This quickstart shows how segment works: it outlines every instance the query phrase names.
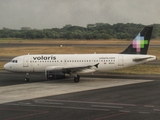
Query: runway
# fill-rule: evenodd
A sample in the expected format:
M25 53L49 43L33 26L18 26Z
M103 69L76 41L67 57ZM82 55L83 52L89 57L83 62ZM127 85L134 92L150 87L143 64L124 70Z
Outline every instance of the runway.
M131 75L103 75L98 73L94 75L84 75L81 79L80 83L74 83L72 79L51 81L46 81L42 74L40 75L36 74L31 76L32 80L34 80L29 83L24 83L23 78L25 77L20 74L14 74L6 72L1 71L0 74L1 76L0 83L4 84L0 86L0 119L5 120L17 120L22 119L26 120L30 119L47 120L45 119L52 120L88 120L122 120L126 119L135 120L139 120L143 119L148 120L160 120L160 95L159 97L160 86L159 75L155 76L153 75L149 76Z

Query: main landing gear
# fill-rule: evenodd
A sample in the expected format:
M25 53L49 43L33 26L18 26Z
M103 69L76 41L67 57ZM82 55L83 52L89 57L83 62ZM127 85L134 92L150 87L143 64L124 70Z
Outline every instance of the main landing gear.
M78 75L76 76L74 76L74 82L77 83L79 82L80 78L80 76Z
M29 73L26 73L25 80L24 78L25 82L29 82L30 81L29 77Z

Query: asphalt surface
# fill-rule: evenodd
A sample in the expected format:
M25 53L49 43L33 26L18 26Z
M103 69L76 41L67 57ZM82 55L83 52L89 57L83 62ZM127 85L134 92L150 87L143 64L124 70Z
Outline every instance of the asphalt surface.
M160 120L160 97L159 93L160 89L160 75L154 76L155 75L149 76L137 75L131 76L133 75L103 75L98 73L95 75L85 75L84 77L98 78L100 77L104 78L125 79L130 80L130 79L134 80L143 79L154 80L149 82L127 85L120 86L87 91L72 93L59 95L49 96L41 98L32 99L2 104L0 106L0 120L28 120L32 119L37 120L79 120L126 120L143 120L141 119L150 120ZM10 73L2 71L0 73L0 81L1 87L10 86L20 84L22 85L25 84L23 80L24 76L21 74ZM33 80L31 82L26 84L31 84L37 82L41 82L45 80L43 74L39 75L40 74L35 74L30 76ZM70 79L66 81L70 83L74 81L71 81ZM83 80L83 75L82 78ZM68 88L71 89L73 88Z

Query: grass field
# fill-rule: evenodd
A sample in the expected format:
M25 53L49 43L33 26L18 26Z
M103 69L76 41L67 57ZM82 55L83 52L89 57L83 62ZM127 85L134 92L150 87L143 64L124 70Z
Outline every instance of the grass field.
M25 43L36 44L127 44L131 43L132 40L124 40L126 39L121 40L117 39L103 40L70 40L54 39L33 39L35 40L31 39L0 39L0 43L8 43L12 44L17 43L21 44ZM160 46L160 40L158 39L153 39L150 44L157 44L155 45L159 44Z
M30 53L31 54L86 54L91 53L91 54L95 52L98 54L99 53L118 53L124 50L127 46L125 47L81 47L65 46L65 45L62 47L45 47L47 46L41 47L23 47L19 46L17 49L17 47L5 48L0 48L0 57L6 56L10 56L13 57ZM44 45L47 41L47 45L48 43L57 44L99 44L128 44L132 41L124 40L120 41L120 40L0 40L0 43L11 43L9 44L20 43L22 44L27 43L35 43L33 44L44 42ZM145 65L139 65L132 67L127 68L119 70L111 71L108 72L110 73L116 73L123 74L121 73L130 74L160 74L160 65L147 65L143 64ZM148 53L149 54L157 56L158 59L160 59L160 47L150 47ZM160 45L160 40L155 40L151 41L151 44L158 45ZM3 64L4 66L5 62L0 62L0 69L3 69Z

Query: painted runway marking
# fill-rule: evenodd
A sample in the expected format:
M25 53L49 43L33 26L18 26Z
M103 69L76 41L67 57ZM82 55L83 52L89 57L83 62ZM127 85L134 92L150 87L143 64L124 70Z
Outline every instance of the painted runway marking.
M150 112L138 112L141 114L150 114Z
M19 102L19 104L24 105L30 105L31 103L26 102L28 103L23 102Z
M115 108L122 109L124 107L114 106L108 106L96 105L90 105L93 107L104 107L111 108Z
M75 107L61 106L54 106L40 105L30 105L33 106L46 107L51 107L60 108L73 109L87 110L96 110L100 111L98 110L103 111L111 111L108 109L97 109L93 108L79 107Z
M55 102L54 100L48 100L42 99L38 99L33 101L36 103L43 104L51 104L56 105L54 104L59 105L63 105L64 103Z
M153 111L155 111L160 112L160 110L158 109L153 109Z
M13 118L8 118L4 120L13 120L18 119L25 118L38 115L45 114L49 112L50 111L44 111L42 112L36 113L24 115L25 116L20 116Z
M144 107L154 107L156 106L148 105L144 105Z
M117 103L107 103L105 104L116 105L125 106L129 106L134 107L138 105L133 104L129 104Z
M113 111L115 110L119 112L126 113L130 113L134 112L135 114L135 112L141 114L148 114L160 112L160 109L153 109L149 107L139 106L134 107L128 106L109 106L105 104L98 104L100 105L96 104L95 105L93 104L86 104L82 102L82 103L80 102L76 103L72 102L68 104L66 103L68 102L64 103L56 104L57 102L54 104L47 104L47 103L46 101L44 105L42 101L38 101L39 103L26 102L26 104L23 103L23 104L19 102L20 103L15 103L5 104L8 105L22 106L39 107L52 108L69 109L85 110L102 111ZM141 111L138 110L141 109ZM65 105L62 105L63 104Z
M96 120L101 120L114 117L127 114L128 113L118 113L120 114L115 114L107 116L106 116L99 118L93 119Z
M95 102L83 101L79 101L65 100L58 100L44 99L37 99L33 101L38 101L36 100L41 101L53 101L58 102L71 103L84 103L88 104L86 103L91 104L97 104L102 105L100 104L105 105L111 105L124 106L129 106L133 107L138 106L134 104L130 104L118 103L111 103L99 102Z
M123 110L119 110L119 112L131 113L130 112L132 111Z
M4 119L6 120L13 120L25 118L34 116L48 113L50 111L45 111L35 110L31 110L17 109L12 109L4 108L0 108L0 110L1 110L5 111L3 110L8 111L18 111L16 112L20 111L27 112L32 112L29 114L27 114L20 116L9 118ZM12 105L13 105L13 104L12 103Z
M81 101L67 100L63 100L45 99L34 99L34 100L27 102L21 102L6 104L6 105L29 106L45 107L65 109L71 109L88 110L106 111L112 111L117 110L115 111L126 113L130 113L135 112L141 114L148 114L160 112L160 109L152 109L156 106L152 105L138 105L134 104L116 103L111 103L99 102Z

